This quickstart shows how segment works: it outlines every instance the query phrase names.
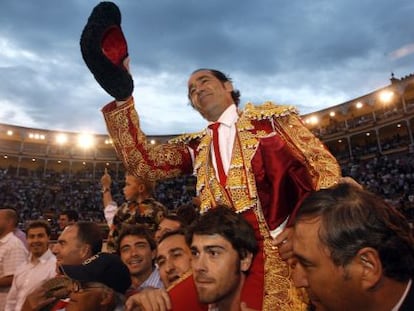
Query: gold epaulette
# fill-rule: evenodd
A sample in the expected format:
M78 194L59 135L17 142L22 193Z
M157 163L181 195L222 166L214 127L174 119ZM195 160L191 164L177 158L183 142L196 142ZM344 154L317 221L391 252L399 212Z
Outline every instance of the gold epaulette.
M206 135L206 130L202 130L204 131L193 133L189 133L178 136L169 140L168 141L169 144L177 144L182 143L187 144L194 140L198 140L202 138L202 137Z
M253 120L261 120L265 119L283 117L290 114L297 114L298 112L294 106L277 105L270 101L268 101L260 105L254 105L250 102L246 104L243 113L243 117Z

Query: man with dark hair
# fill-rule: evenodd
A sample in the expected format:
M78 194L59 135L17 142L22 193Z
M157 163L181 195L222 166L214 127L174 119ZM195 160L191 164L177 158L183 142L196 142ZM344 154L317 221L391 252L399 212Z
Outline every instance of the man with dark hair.
M78 213L74 210L70 210L69 209L62 211L59 215L58 219L59 231L62 232L66 226L76 223L79 219Z
M128 272L128 268L118 259L123 268L111 270L111 266L117 256L108 254L101 253L102 243L102 233L100 227L96 223L84 221L80 221L72 225L67 226L59 237L57 242L53 248L57 260L57 264L59 268L59 273L64 275L69 274L70 278L75 278L82 282L81 275L88 275L87 279L83 281L92 281L101 282L106 278L113 280L114 278L119 277L119 283L110 286L123 295L125 290L129 287L131 283ZM67 299L69 295L60 296L60 289L67 285L65 278L61 277L47 282L36 289L33 293L29 294L24 304L23 310L39 310L47 305L51 304L57 310L63 309L67 306L68 310L74 305ZM116 275L110 276L114 271L118 271ZM74 276L79 274L78 278ZM127 277L125 281L125 274Z
M158 266L161 279L164 285L165 289L154 289L148 288L130 297L126 303L126 310L134 310L134 307L138 306L147 311L159 311L170 310L174 311L187 310L198 311L207 310L208 306L199 302L192 275L191 264L191 252L189 247L186 242L186 232L182 229L179 230L166 232L160 239L157 248L157 253L156 262Z
M297 215L294 226L293 247L295 259L293 277L296 286L305 288L317 310L358 310L371 311L414 310L414 288L412 284L414 273L414 238L408 222L396 209L374 194L349 184L341 184L336 187L315 192L305 199Z
M8 294L5 310L8 311L17 311L21 309L27 295L36 288L44 281L53 277L56 275L56 258L49 248L51 229L49 225L46 221L38 220L36 221L31 221L26 227L28 247L29 247L29 257L28 262L19 266L16 270L11 288Z
M169 232L177 230L184 227L184 220L180 217L176 215L170 214L171 215L166 215L159 224L154 236L155 240L159 242L163 235Z
M240 94L233 85L231 79L221 72L213 69L200 69L193 72L188 81L188 96L192 105L208 123L208 127L198 133L180 136L166 144L151 145L140 127L139 118L134 106L132 77L129 73L129 60L127 46L121 27L121 14L116 5L110 2L102 2L95 7L82 33L81 46L83 58L98 82L115 100L102 109L107 126L118 155L128 171L138 175L143 175L155 180L187 174L197 174L197 194L200 199L200 209L202 213L222 203L244 216L255 229L260 248L245 284L246 302L249 307L260 310L272 310L276 308L296 311L305 308L289 278L289 267L271 246L272 237L279 236L280 241L286 240L292 230L286 231L279 235L293 218L298 207L305 196L312 191L331 186L340 178L340 168L336 161L323 145L303 124L294 107L276 105L270 102L258 106L248 103L243 110L238 108ZM279 248L280 252L291 243L286 243ZM276 287L271 282L276 279L280 282Z
M121 230L119 235L117 252L122 260L129 270L131 278L131 285L126 294L127 297L142 290L147 287L158 288L163 287L160 277L159 272L154 263L156 254L156 243L152 236L152 234L146 226L142 225L124 225Z
M240 310L240 306L243 301L242 290L246 277L253 261L253 257L257 254L259 248L255 235L254 230L248 222L240 215L235 213L225 206L219 206L208 211L199 218L190 228L187 243L191 245L192 259L191 263L195 282L200 302L210 304L209 310L225 311L232 310Z
M58 310L75 311L106 311L123 310L123 294L130 285L129 271L117 255L106 253L98 253L82 263L81 265L59 265L60 275L47 281L39 288L32 293L24 305L21 311L30 311L39 310L39 307L33 307L34 303L29 300L44 300L46 295L46 302L49 301L53 304L45 309Z
M3 311L5 307L7 295L12 284L13 278L17 268L19 266L27 261L27 250L21 241L13 234L17 220L17 212L13 209L6 208L4 209L0 209L0 311Z

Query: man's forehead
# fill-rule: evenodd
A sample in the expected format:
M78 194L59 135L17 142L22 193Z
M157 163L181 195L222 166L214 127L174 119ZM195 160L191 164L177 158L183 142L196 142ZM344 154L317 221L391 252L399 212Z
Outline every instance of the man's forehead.
M128 235L124 236L120 243L120 246L122 246L126 244L129 244L134 243L132 244L140 243L149 244L146 238L142 236L136 235Z
M177 248L188 248L184 236L180 234L174 234L163 239L159 244L157 250L163 252L161 251L166 251L167 253L170 249Z
M192 74L189 79L188 83L189 85L200 79L204 77L216 77L208 70L201 70Z
M28 235L32 234L45 233L46 233L46 231L44 227L32 227L34 228L29 228L27 232Z
M69 225L71 226L66 226L59 237L59 240L63 239L67 239L68 235L70 237L77 236L77 226L73 225Z

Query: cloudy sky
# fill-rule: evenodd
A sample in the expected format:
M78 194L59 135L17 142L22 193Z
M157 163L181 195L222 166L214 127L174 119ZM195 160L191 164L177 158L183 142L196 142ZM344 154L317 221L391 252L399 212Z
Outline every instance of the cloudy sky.
M205 126L205 121L188 105L186 84L189 74L197 67L210 67L219 69L232 76L235 86L242 92L242 102L260 103L267 100L294 105L304 114L338 104L388 85L391 71L398 78L414 72L414 1L410 0L199 0L122 0L116 1L122 12L122 26L128 41L135 86L134 95L144 131L148 134L177 134L189 131L196 131ZM100 108L111 99L95 81L82 60L79 47L80 34L92 9L99 1L77 0L0 0L0 123L49 129L106 133Z

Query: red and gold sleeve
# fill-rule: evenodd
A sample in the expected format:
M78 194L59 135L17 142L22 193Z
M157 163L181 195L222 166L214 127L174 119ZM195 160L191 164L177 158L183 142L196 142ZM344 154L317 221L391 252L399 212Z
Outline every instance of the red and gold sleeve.
M306 127L296 113L291 113L286 116L277 119L276 125L278 125L280 133L285 139L288 144L292 147L298 158L302 160L308 169L312 180L314 190L324 189L332 186L337 183L341 175L341 169L336 159L328 150L322 142L312 133Z
M192 173L192 161L190 152L184 143L170 144L159 144L153 145L148 142L145 133L141 130L140 125L139 117L134 107L134 101L132 96L126 103L118 107L115 101L108 104L102 109L109 134L111 137L118 156L122 161L127 171L131 174L154 180L178 176L179 175Z

